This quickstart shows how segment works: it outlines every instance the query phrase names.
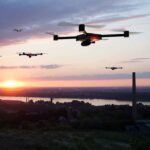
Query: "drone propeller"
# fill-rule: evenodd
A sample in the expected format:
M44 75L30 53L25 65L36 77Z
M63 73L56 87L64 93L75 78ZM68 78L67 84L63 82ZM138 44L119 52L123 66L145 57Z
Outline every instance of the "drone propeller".
M104 40L110 40L108 39L101 39Z
M62 21L64 22L59 22L58 25L61 26L78 26L78 24L75 24L70 22L66 22Z
M47 53L40 53L43 54L49 54Z
M0 58L4 58L15 57L17 55L15 54L10 54L3 56L1 54Z
M117 32L123 32L128 30L124 28L119 28L121 29L112 29L112 31ZM130 34L139 34L143 32L135 32L129 31Z
M48 34L53 36L56 35L52 32L45 32L45 34Z
M61 26L79 26L79 24L75 24L70 22L59 22L58 25ZM102 28L106 26L104 25L95 25L89 24L85 24L86 27L95 28Z
M143 32L137 32L129 31L129 33L133 35L140 34Z

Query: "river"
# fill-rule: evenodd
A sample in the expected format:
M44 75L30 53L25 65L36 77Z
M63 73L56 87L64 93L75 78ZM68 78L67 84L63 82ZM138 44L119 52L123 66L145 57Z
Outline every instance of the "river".
M112 104L117 105L130 105L133 103L130 101L120 101L116 100L100 99L81 99L65 98L54 98L53 101L55 103L60 102L58 103L71 102L74 100L83 101L87 103L87 102L95 106L110 105ZM0 99L3 100L15 100L24 101L24 102L26 101L26 97L20 97L4 96L0 96ZM51 99L49 98L33 97L29 97L28 100L38 101L39 100L49 101ZM141 102L145 105L150 105L150 102Z

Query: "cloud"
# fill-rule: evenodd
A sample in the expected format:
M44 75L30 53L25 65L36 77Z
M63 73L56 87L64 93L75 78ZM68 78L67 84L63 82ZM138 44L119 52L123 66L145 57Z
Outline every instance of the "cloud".
M23 65L19 66L2 66L1 64L0 69L57 69L62 67L62 65L54 64L49 64L51 65L46 65L32 66Z
M126 0L126 2L119 0L92 0L78 0L74 1L66 0L65 1L61 0L29 0L25 1L15 0L1 0L0 3L0 46L17 43L23 41L23 42L30 38L34 38L39 37L37 38L47 37L44 34L45 31L61 32L65 32L72 31L68 28L63 28L57 27L58 22L65 21L69 21L77 23L83 23L95 21L104 22L110 22L128 20L138 18L136 19L143 18L149 16L149 14L130 15L128 14L123 14L137 9L141 9L144 3L145 2L137 2L137 0L129 1L131 0ZM22 28L25 30L21 33L17 33L12 30L15 28ZM119 18L117 16L119 12Z
M118 17L115 16L111 18L107 19L109 18L97 20L97 23L111 23L123 21L126 21L134 19L138 19L148 17L150 16L150 14L142 14L138 15L129 16L123 17L125 16L120 17L116 16Z
M141 61L146 60L150 60L150 58L148 57L143 57L141 58L135 58L132 60L137 60Z
M86 74L84 75L79 75L63 76L51 76L35 77L26 78L23 80L37 80L35 81L40 80L40 81L43 80L47 81L49 80L54 81L58 81L63 80L61 81L78 80L87 80L85 81L90 80L108 80L123 79L130 79L132 78L132 74L98 74L90 75ZM150 78L150 72L143 72L141 73L137 73L137 78L142 79L146 78Z
M50 65L41 65L40 68L45 69L56 69L62 67L62 65L52 64Z
M123 61L122 63L136 63L143 62L149 60L150 60L150 58L148 57L142 57L140 58L134 58L127 61Z

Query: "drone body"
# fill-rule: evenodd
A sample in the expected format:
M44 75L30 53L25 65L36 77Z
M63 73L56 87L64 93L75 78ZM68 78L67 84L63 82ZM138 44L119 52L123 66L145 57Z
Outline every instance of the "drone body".
M104 68L114 70L119 69L123 69L123 67L106 67Z
M24 30L22 29L15 29L12 31L21 32Z
M22 52L24 53L19 53L18 52L19 56L25 55L23 56L28 56L30 59L32 56L36 56L46 54L44 53L30 53Z
M53 35L53 38L56 42L56 40L65 39L76 39L74 40L79 41L81 42L81 46L89 46L91 44L97 42L95 41L103 40L103 38L110 37L129 37L129 31L125 31L121 34L101 34L89 33L85 31L85 25L83 24L79 24L79 32L81 32L83 33L76 36L71 36L61 37L57 35Z

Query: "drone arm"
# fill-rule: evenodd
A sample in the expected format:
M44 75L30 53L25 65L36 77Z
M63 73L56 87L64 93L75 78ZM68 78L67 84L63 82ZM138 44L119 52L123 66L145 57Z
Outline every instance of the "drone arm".
M57 36L59 35L54 35L53 39L55 40L64 39L76 39L78 37L74 36L62 37Z
M124 34L108 34L106 35L101 35L102 39L104 37L117 37L124 36Z
M129 37L129 31L124 31L124 33L122 34L111 34L101 35L102 39L104 37Z

